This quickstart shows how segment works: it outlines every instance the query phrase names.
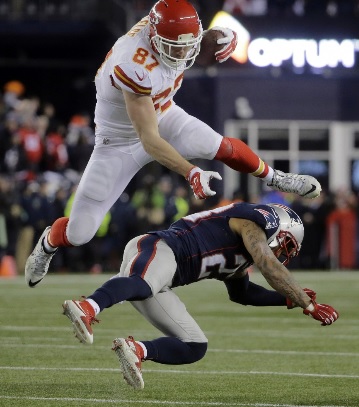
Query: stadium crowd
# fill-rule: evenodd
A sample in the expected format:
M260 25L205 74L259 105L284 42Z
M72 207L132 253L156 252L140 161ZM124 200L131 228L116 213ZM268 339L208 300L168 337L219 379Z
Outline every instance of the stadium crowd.
M193 2L202 15L206 15L222 9L233 15L256 16L284 16L288 17L292 16L303 17L326 17L324 16L334 17L359 15L359 4L358 0L218 0L212 1L210 6L206 0L194 0ZM150 8L153 4L152 0L138 0L134 2L131 1L135 8L145 10Z
M22 273L26 259L46 226L52 224L55 219L70 213L73 195L93 148L95 138L91 115L84 113L74 114L66 124L57 118L55 106L49 102L45 103L35 96L26 96L25 87L21 82L15 80L6 83L0 96L0 260L12 259L18 273ZM51 266L51 270L56 272L85 271L96 273L118 269L124 247L131 238L147 231L167 228L172 222L187 214L210 208L214 201L196 201L186 182L174 174L163 172L157 163L147 165L145 174L141 173L106 215L95 237L88 244L68 250L60 249ZM246 198L253 202L272 202L283 203L293 208L302 218L305 228L305 237L300 256L292 263L291 268L312 269L327 269L331 268L354 269L359 265L356 257L358 209L358 197L351 191L323 192L321 196L313 201L274 191L269 191L262 196ZM229 202L219 197L215 205L223 205ZM232 200L245 200L239 192Z
M87 0L86 4L81 0L31 0L27 1L11 0L0 0L0 21L62 21L86 21L101 18L107 19L116 14L117 18L116 24L122 25L122 30L126 30L129 24L129 20L142 16L149 11L153 4L153 0L120 0L114 9L112 2L105 2L98 0ZM334 18L359 17L359 0L210 0L194 0L192 1L202 18L203 27L208 27L213 17L218 11L223 10L235 16L259 18L264 17L325 18ZM120 16L116 13L120 10Z

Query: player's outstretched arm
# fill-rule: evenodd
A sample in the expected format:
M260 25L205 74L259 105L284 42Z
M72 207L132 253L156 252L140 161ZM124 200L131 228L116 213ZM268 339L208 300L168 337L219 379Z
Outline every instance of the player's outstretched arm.
M151 97L147 96L141 96L122 90L124 95L128 114L146 152L153 157L156 161L170 169L182 175L188 180L197 199L204 199L216 193L210 189L209 184L210 179L214 178L221 179L221 176L217 172L203 171L189 162L183 157L165 140L159 135L157 118Z
M310 297L312 301L315 301L316 299L316 292L308 288L304 288L305 293ZM298 307L298 305L294 303L288 298L286 298L286 304L288 309L292 309Z
M245 246L251 255L255 263L269 284L277 291L289 298L292 303L297 304L303 308L303 313L310 316L319 321L324 325L330 325L338 319L339 315L337 311L331 306L324 304L317 304L300 286L293 277L287 268L278 260L269 247L267 241L266 236L262 229L255 223L247 220L242 220L241 233Z
M189 172L193 165L183 158L166 140L162 139L159 133L157 118L151 97L149 96L138 95L124 90L122 90L125 99L127 111L133 125L139 137L146 152L150 155L157 161L171 170L176 172L184 176Z
M258 225L251 221L247 220L242 220L241 234L244 244L251 255L254 262L272 288L279 292L286 297L290 299L293 303L297 304L304 309L311 303L311 299L300 286L288 270L276 257L268 245L266 236L263 230Z

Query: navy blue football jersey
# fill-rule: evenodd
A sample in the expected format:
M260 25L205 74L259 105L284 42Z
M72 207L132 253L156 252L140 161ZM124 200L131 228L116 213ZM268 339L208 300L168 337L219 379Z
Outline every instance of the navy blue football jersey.
M214 278L222 280L228 277L238 270L242 270L253 264L253 260L246 248L241 237L231 231L229 224L229 218L240 218L252 221L259 225L265 233L269 244L277 231L280 223L279 218L274 209L270 206L245 203L234 203L229 205L189 215L175 222L166 230L150 232L162 238L174 252L177 262L177 268L172 287L186 285L205 278Z

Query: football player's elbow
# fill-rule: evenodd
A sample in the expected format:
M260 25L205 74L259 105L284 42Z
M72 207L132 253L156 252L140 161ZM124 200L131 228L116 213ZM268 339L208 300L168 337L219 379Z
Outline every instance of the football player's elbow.
M154 153L156 149L156 145L147 138L143 137L140 137L143 148L147 154L153 156Z
M243 305L248 305L247 286L248 285L244 282L244 278L239 280L229 280L225 281L225 284L227 289L229 300L236 303Z
M242 295L238 295L238 293L229 293L229 297L230 301L243 305L248 305L248 301L246 295L240 294Z

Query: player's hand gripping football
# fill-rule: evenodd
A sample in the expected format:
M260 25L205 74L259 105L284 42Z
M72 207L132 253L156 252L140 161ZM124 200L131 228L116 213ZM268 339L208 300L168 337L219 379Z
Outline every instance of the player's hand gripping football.
M237 45L238 39L237 33L231 29L217 26L211 28L211 30L220 31L225 37L217 39L217 44L223 44L223 48L215 53L216 60L220 63L225 62L231 55L235 50Z
M310 297L312 301L315 301L316 299L316 292L308 288L304 288L303 291ZM300 305L296 305L298 304L292 302L289 298L286 298L287 309L292 309L297 307Z
M220 180L223 179L218 172L208 171L204 171L197 167L193 167L186 176L186 180L189 182L194 194L196 199L205 199L216 194L216 192L212 190L209 185L210 180L213 178Z
M337 311L332 307L328 305L324 304L318 304L314 301L312 301L312 302L307 308L303 310L304 315L309 315L313 318L319 321L320 321L322 326L330 325L336 321L339 317L339 315Z

